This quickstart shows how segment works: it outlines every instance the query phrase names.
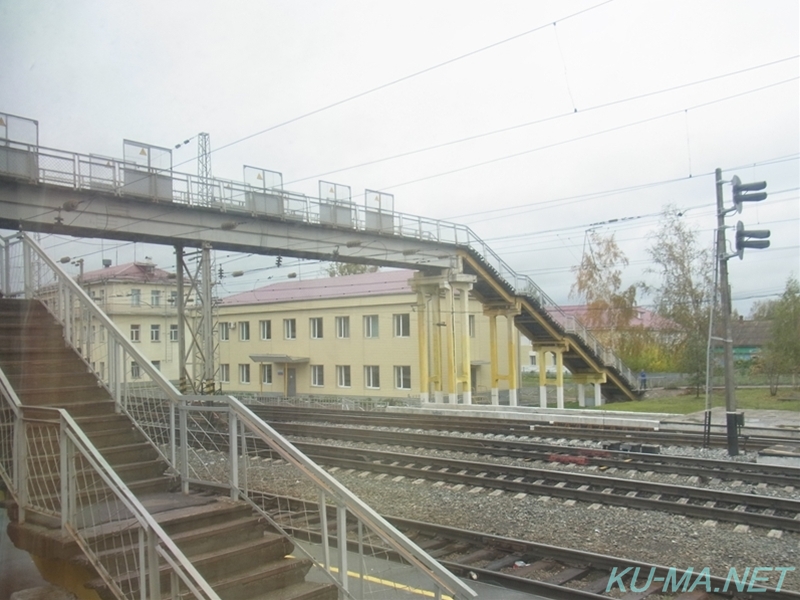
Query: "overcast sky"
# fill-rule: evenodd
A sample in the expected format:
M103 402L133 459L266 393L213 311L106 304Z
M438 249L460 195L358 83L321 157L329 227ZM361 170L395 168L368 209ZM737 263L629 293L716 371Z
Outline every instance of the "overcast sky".
M318 178L351 186L357 203L366 188L394 193L396 211L466 223L517 271L529 275L555 300L565 304L589 227L614 235L630 260L624 283L651 280L645 248L664 206L674 203L710 248L715 224L714 168L721 167L728 181L735 173L744 181L767 180L769 199L727 219L772 230L772 247L729 261L735 306L745 314L754 300L780 295L789 276L800 277L800 84L800 18L797 0L387 1L132 2L0 0L0 111L37 119L41 146L121 157L123 138L170 147L203 131L211 134L213 175L241 181L244 163L282 172L286 188L316 196ZM172 268L172 249L94 240L78 244L43 235L54 255L85 256L87 269L99 268L103 256L120 263L150 255L161 267ZM247 277L223 279L222 294L239 292L277 280L287 271L265 270L275 259L217 255L225 270L245 269ZM196 172L197 141L173 151L177 171ZM320 265L290 266L305 278L319 274Z

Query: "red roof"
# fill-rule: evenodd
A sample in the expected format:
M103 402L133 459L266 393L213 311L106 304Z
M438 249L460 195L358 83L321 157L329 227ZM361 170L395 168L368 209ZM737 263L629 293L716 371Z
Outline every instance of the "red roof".
M97 282L110 280L119 281L148 283L175 282L175 277L169 277L169 273L156 267L155 264L147 262L133 262L83 273L81 281L85 283Z
M260 304L347 297L368 296L412 293L409 281L414 275L414 270L394 270L345 276L330 277L299 281L280 282L224 298L221 303L225 306L255 304Z

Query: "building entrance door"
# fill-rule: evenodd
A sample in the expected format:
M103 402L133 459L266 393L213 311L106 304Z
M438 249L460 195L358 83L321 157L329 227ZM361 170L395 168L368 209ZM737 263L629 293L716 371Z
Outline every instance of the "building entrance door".
M296 394L296 368L287 368L287 397L294 397Z

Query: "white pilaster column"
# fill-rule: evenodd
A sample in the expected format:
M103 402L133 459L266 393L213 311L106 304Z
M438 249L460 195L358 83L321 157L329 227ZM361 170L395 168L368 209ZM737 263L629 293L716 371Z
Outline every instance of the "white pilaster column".
M578 401L579 407L586 407L585 396L585 384L579 382L578 387Z
M603 403L601 392L601 386L599 382L595 382L594 385L594 406L601 406Z
M564 394L563 371L563 352L559 350L555 352L556 364L556 373L557 409L564 409Z

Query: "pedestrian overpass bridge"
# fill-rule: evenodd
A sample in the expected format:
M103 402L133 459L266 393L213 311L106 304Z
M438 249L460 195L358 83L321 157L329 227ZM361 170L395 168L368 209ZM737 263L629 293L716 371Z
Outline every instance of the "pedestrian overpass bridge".
M491 326L493 400L497 401L497 381L507 379L511 404L516 404L517 378L517 336L510 335L515 327L532 342L534 350L555 353L559 379L565 366L583 391L583 384L594 384L596 402L639 398L638 380L614 353L604 347L577 319L564 313L529 277L515 273L504 260L464 225L395 212L391 195L367 189L363 206L354 202L349 187L322 181L318 198L283 190L280 173L245 165L242 181L197 176L172 170L171 150L125 140L122 159L41 147L38 143L38 124L28 119L0 114L0 228L83 237L132 241L192 248L210 247L217 250L413 269L419 272L413 283L419 298L418 311L427 308L445 318L454 335L443 336L420 317L420 395L423 401L457 401L460 384L462 402L470 403L469 331L452 321L453 311L429 302L433 296L447 302L466 301L466 294L454 292L467 291L482 302ZM509 334L505 368L499 363L496 339L497 317L505 317ZM437 360L429 348L439 348L445 360ZM541 369L540 387L545 385L546 370ZM563 406L563 385L559 385L559 404Z

